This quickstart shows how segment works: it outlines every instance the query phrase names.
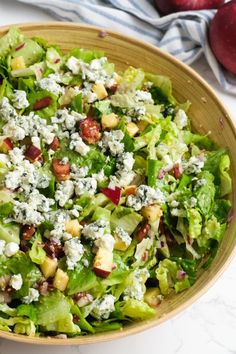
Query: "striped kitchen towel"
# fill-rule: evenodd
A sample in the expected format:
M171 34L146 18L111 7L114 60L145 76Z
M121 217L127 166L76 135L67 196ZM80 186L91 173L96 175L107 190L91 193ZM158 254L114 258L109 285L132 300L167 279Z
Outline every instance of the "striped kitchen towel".
M216 60L210 49L207 38L207 33L208 25L214 15L215 10L192 11L175 13L164 17L160 17L153 3L153 0L33 0L17 0L19 1L42 8L54 15L58 20L67 21L82 22L105 28L110 28L140 38L149 42L170 53L182 61L188 64L192 63L204 53L209 65L222 88L230 93L236 94L236 77L225 70Z

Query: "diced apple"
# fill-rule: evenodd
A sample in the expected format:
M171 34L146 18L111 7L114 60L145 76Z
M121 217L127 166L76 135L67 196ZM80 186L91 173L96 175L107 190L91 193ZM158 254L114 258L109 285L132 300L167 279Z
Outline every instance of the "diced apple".
M144 296L144 300L149 306L153 307L157 307L161 303L162 299L161 293L159 289L160 288L151 288L147 289Z
M107 188L103 188L102 187L101 192L109 198L113 203L117 205L119 204L122 192L121 188L119 187L111 188L105 187Z
M14 58L11 60L11 64L12 70L18 70L26 68L25 61L23 56L19 56L19 57Z
M69 279L69 275L68 277L67 273L60 269L57 269L53 282L53 284L54 288L59 289L57 290L64 291L66 289Z
M44 261L41 265L40 267L43 274L45 278L48 278L54 276L55 273L58 265L58 262L56 258L51 259L53 258L46 257Z
M25 152L25 157L31 161L32 162L36 161L37 160L38 160L42 153L40 149L32 144L32 145L29 146Z
M118 116L115 113L111 113L107 115L103 115L101 119L102 127L104 129L113 129L118 125L119 121L119 120Z
M104 278L108 277L112 270L113 264L113 253L108 250L104 248L99 248L94 260L93 269L94 273L98 276Z
M119 235L114 235L115 242L114 247L115 250L122 251L126 251L129 246L123 241L117 236Z
M150 223L151 223L161 218L162 214L162 211L159 205L158 204L154 204L154 205L147 206L142 208L141 210L141 214L146 218L147 218Z
M70 233L72 236L76 237L80 237L81 232L81 228L82 228L78 220L76 219L72 220L67 220L65 223L65 228L66 232Z
M107 97L108 95L107 91L106 90L106 89L103 84L94 84L92 88L92 91L96 94L98 99L101 100Z
M6 153L11 150L13 149L13 144L10 138L6 137L0 137L0 152Z
M133 122L129 122L126 127L127 129L127 131L130 137L134 137L139 131L139 129L138 125Z

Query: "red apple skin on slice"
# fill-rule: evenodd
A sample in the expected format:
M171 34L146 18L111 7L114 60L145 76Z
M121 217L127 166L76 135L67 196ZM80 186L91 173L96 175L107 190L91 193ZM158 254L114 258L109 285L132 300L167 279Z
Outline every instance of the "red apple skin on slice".
M1 137L0 142L0 152L6 153L11 150L14 148L12 147L14 147L12 142L10 138L6 137Z
M93 266L93 270L96 275L103 278L107 278L112 271L113 265L113 253L105 248L99 248L95 257Z
M33 162L37 160L38 160L42 153L40 149L32 144L32 145L29 146L25 152L25 157L31 161Z
M185 11L197 10L206 9L214 9L218 8L222 5L224 4L225 0L156 0L156 6L159 11L163 14L169 14L174 12Z

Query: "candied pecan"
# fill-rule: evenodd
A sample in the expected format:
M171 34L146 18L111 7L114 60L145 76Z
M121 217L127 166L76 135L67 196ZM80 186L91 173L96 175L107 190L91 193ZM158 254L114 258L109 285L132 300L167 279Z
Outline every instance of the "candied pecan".
M22 240L29 241L27 240L31 240L32 236L35 234L36 230L37 229L33 226L27 225L23 225L21 230Z
M53 240L48 240L44 245L44 247L43 247L48 256L52 257L53 258L60 258L63 254L63 248L61 244L60 243Z

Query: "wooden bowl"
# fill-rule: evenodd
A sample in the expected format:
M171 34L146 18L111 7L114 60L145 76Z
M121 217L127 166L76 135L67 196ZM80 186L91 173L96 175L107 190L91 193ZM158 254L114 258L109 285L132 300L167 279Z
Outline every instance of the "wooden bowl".
M235 152L236 142L236 128L223 105L219 100L210 86L193 70L170 55L147 43L109 30L103 33L99 28L84 25L58 22L45 23L23 24L18 26L28 37L39 36L43 37L51 43L59 44L64 52L74 47L93 48L103 50L111 62L115 62L117 71L125 69L129 65L136 67L141 67L146 71L166 75L170 78L173 84L174 94L180 102L189 99L192 103L189 114L191 118L194 129L199 132L204 133L211 131L211 138L222 147L227 147L231 158L231 175L233 179L233 190L231 198L234 207L236 203L236 156ZM113 331L95 335L90 335L69 339L43 338L28 337L0 331L0 337L21 342L54 345L85 344L111 340L140 332L168 320L198 299L217 279L221 275L232 258L236 247L236 218L234 218L228 228L218 253L209 270L201 273L196 283L186 291L168 298L158 309L156 317L148 321L137 322L124 328L120 331ZM0 32L0 37L7 32L8 27L1 27Z

